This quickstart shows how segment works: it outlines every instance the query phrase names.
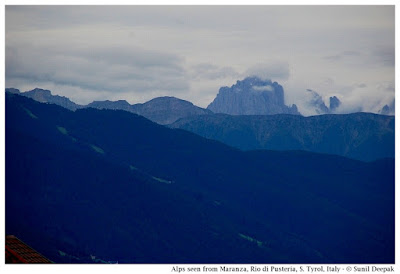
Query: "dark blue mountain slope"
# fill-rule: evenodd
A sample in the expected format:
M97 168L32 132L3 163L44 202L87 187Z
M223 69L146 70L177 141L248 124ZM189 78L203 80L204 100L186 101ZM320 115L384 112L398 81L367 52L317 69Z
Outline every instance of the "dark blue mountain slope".
M282 250L273 251L241 238L238 234L249 229L238 223L235 219L226 217L213 201L192 193L181 192L176 186L163 183L149 175L138 172L122 165L114 165L93 154L67 150L11 130L7 131L7 140L6 232L17 235L54 261L60 263L70 262L77 263L94 262L91 255L106 262L115 261L122 263L168 263L231 262L240 261L247 262L269 260L284 262L288 259Z
M370 161L387 157L394 157L395 131L395 117L368 113L354 113L350 114L340 114L322 115L307 117L296 115L279 114L275 115L247 115L235 116L220 114L182 118L169 127L184 129L207 138L220 141L243 150L265 149L276 150L304 150L313 152L339 155L364 161Z
M336 156L294 151L287 152L255 151L244 152L182 130L166 128L134 114L120 111L85 109L72 112L57 106L41 104L11 93L6 99L6 231L28 239L47 250L53 249L54 258L85 261L92 254L105 261L164 263L185 262L208 263L394 263L394 159L388 159L367 163Z

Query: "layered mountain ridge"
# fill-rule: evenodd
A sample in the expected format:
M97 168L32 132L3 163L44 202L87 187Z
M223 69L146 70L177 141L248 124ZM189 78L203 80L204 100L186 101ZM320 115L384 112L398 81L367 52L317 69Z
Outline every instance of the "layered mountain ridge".
M17 94L33 99L38 102L56 104L73 111L84 108L108 109L115 110L122 110L141 115L155 122L163 125L172 123L181 118L185 118L190 116L211 114L212 112L194 105L190 102L170 96L155 98L145 103L131 105L125 100L111 101L107 100L103 101L94 101L86 105L80 105L76 104L67 98L60 96L51 94L51 91L37 88L30 91L24 92L21 93L18 89L12 88L7 88L6 92Z
M395 117L368 113L353 113L351 114L334 114L305 117L297 115L286 115L282 114L272 115L253 115L233 116L221 114L183 118L174 123L170 127L183 129L207 138L217 140L240 149L247 150L263 149L276 150L302 150L323 153L334 154L365 161L371 161L382 158L395 156Z
M299 115L278 114L272 115L237 115L215 114L210 110L197 107L190 102L173 97L159 97L142 104L131 105L126 100L112 101L95 101L85 106L75 104L67 98L51 94L49 90L36 89L22 93L15 89L6 89L7 93L22 95L40 102L53 103L74 111L85 108L120 110L131 112L145 117L159 124L190 131L201 136L223 142L229 145L245 150L260 149L283 150L301 150L339 155L365 161L370 161L386 157L394 157L394 116L381 115L362 113L326 115L321 115L306 117ZM284 103L284 93L279 85L270 81L261 81L257 78L249 78L245 81L239 82L231 88L227 88L227 93L238 93L242 94L254 93L263 96L267 93L274 94L275 107ZM332 113L340 104L340 100L336 96L330 97L329 109L325 104L319 94L314 91L308 90L313 96L313 105L323 112ZM382 112L389 113L394 107L394 100L390 107L386 106ZM243 87L247 87L246 91L237 91ZM289 110L285 105L283 109ZM225 92L223 87L221 94ZM269 101L273 97L267 97Z
M107 100L103 101L95 101L87 105L80 105L73 102L69 99L65 97L51 94L51 91L37 88L30 91L22 92L14 88L6 88L6 92L14 93L22 95L44 103L53 103L74 111L81 108L91 107L101 109L118 109L127 111L141 115L157 123L164 125L170 124L181 118L199 115L205 115L215 113L220 113L232 115L266 115L283 114L302 115L299 111L296 104L289 106L285 104L285 96L283 87L279 84L270 80L264 80L258 77L253 76L238 81L230 87L221 87L215 99L210 103L206 109L194 105L188 101L173 97L167 96L155 98L145 103L131 104L124 100L111 101ZM309 97L305 104L317 115L342 113L342 102L337 96L333 95L329 97L329 105L325 104L324 99L315 90L307 89L306 96ZM391 103L383 106L377 113L384 115L395 115L394 98ZM361 107L353 111L356 112L362 112Z

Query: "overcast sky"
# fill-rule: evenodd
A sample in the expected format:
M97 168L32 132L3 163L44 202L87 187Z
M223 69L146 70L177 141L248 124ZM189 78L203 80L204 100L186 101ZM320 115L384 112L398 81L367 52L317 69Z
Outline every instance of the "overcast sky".
M296 103L303 114L308 115L315 114L305 104L310 94L306 89L315 90L328 103L329 97L335 95L342 101L341 112L360 111L376 112L394 99L395 75L395 27L394 6L131 6L6 6L5 44L6 48L6 87L14 87L24 91L39 87L49 89L55 94L66 96L77 103L85 104L95 100L113 100L124 99L131 103L140 103L159 96L173 96L187 100L205 108L215 97L221 86L230 86L249 75L256 75L276 81L284 87L286 104Z

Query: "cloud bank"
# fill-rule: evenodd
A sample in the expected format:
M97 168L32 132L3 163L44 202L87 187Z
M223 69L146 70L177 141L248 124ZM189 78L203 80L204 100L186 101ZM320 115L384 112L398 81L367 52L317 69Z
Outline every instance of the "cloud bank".
M257 76L279 82L285 89L285 102L297 104L300 112L306 115L316 114L315 110L306 105L307 89L315 90L326 103L331 96L336 96L343 102L337 111L345 112L355 110L377 112L394 99L394 6L6 6L5 52L6 70L6 86L27 90L39 87L52 90L54 94L66 96L78 103L87 103L94 100L111 100L124 99L132 103L140 103L158 96L174 96L191 101L197 105L205 107L214 99L221 86L230 86L246 76Z

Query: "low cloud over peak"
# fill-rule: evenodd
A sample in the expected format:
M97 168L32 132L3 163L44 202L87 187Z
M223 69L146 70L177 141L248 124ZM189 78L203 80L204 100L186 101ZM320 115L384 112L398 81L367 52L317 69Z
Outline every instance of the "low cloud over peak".
M249 68L245 73L246 76L252 77L257 77L264 80L269 80L273 79L277 81L288 80L290 75L290 71L288 62L278 61L270 61L263 63L259 63Z

